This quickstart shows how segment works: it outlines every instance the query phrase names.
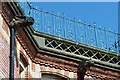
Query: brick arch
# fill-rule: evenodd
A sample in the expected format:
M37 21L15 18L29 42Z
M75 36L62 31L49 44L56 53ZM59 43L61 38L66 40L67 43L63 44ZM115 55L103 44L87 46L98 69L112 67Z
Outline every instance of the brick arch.
M69 80L71 78L75 78L76 80L77 76L77 73L71 72L66 70L58 69L53 67L49 67L45 65L40 65L40 72L43 73L44 72L45 73L46 72L50 74L55 74L59 76L61 76L68 79Z
M55 76L62 79L63 80L70 80L67 75L66 77L65 75L52 71L54 72L48 71L41 71L41 76L46 75Z

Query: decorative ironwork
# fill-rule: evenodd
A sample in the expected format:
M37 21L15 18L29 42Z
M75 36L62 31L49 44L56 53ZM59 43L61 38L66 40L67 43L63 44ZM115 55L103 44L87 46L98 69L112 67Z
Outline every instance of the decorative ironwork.
M70 43L65 43L58 40L51 39L47 38L45 38L45 47L49 47L49 49L53 49L52 48L59 50L58 51L66 52L70 52L69 53L83 56L88 57L92 59L95 59L99 61L103 61L114 64L119 65L120 65L120 58L119 60L120 57L118 56L112 55L114 54L109 54L109 51L108 53L104 52L98 50L90 49L76 45L74 45Z
M97 47L103 49L108 50L114 52L120 53L118 49L118 35L120 35L116 33L109 30L104 29L100 27L96 27L98 26L94 23L93 25L86 24L85 22L81 22L80 20L78 21L74 19L69 19L64 16L64 14L62 15L48 12L41 9L35 8L31 6L33 5L27 2L19 2L19 4L23 10L25 14L25 15L30 16L32 16L35 20L35 25L34 23L33 28L37 31L50 34L63 38L64 38L78 42L78 43L82 43ZM81 52L76 51L79 53ZM61 44L60 46L62 46ZM67 50L69 50L68 48Z

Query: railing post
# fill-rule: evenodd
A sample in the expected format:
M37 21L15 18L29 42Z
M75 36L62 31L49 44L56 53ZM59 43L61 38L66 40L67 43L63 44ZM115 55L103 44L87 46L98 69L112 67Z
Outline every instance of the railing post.
M118 3L118 51L120 55L120 0Z
M107 50L108 47L106 46L108 45L107 42L107 34L105 29L104 27L104 31L105 41L105 49Z
M94 21L94 28L95 38L96 48L97 46L97 42L98 44L97 37L96 27L96 23Z
M41 21L40 25L41 23L41 30L43 33L43 18L42 20L43 14L42 9L40 11L41 15L41 19L40 19Z
M84 30L85 35L84 33L85 37L85 43L86 45L88 41L87 40L87 34L86 29L87 31L86 26L85 24L87 23L83 22Z
M76 19L74 17L74 33L75 37L74 35L75 41L77 41L76 34L77 34L76 25Z
M118 51L120 55L120 32L118 35Z
M65 39L66 37L66 28L65 24L64 13L63 14L63 27L61 28L64 28L64 32L63 33Z

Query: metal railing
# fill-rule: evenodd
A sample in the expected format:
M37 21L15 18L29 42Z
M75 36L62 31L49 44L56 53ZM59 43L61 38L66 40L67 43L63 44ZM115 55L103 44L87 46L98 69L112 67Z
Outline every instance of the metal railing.
M45 11L36 7L32 7L32 4L31 4L27 2L19 2L19 4L23 11L24 11L25 15L30 16L31 16L35 19L35 23L34 23L33 27L36 31L50 34L56 36L74 41L78 43L81 43L93 46L110 51L118 53L120 52L118 49L119 46L120 48L120 45L118 45L119 41L118 43L118 36L120 36L118 33L113 32L109 29L108 31L107 29L100 27L102 26L97 26L95 23L91 25L88 24L84 22L82 22L79 20L66 18L64 14L64 12L61 16L58 12L58 14L56 14L52 12L51 13L47 11Z

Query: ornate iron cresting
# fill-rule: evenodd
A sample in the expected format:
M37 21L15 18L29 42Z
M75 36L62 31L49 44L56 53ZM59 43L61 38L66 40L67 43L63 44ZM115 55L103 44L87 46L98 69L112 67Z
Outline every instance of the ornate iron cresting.
M78 42L78 43L82 43L93 46L103 49L108 50L110 51L119 53L118 46L119 46L118 43L118 35L120 35L116 33L111 31L112 30L105 30L107 29L100 27L102 26L97 26L95 23L91 25L84 23L86 22L81 22L79 19L78 21L75 19L70 19L65 17L64 12L63 15L57 14L56 14L52 12L51 13L43 10L41 9L36 8L38 7L32 7L32 4L27 2L19 2L19 4L23 10L25 14L25 15L30 16L32 16L35 20L35 25L34 23L33 27L36 31L46 33L63 38Z

